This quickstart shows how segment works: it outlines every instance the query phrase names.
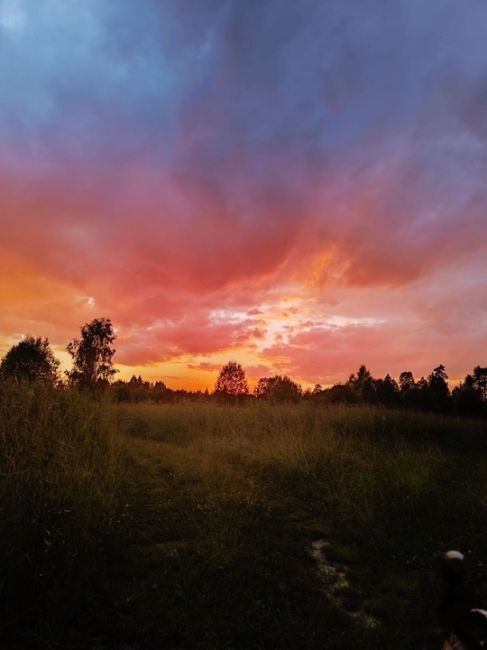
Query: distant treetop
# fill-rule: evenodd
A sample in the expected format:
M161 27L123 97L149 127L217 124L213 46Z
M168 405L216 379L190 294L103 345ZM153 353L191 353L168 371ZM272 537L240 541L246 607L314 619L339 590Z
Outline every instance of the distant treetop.
M267 377L259 379L254 391L255 396L259 398L266 398L275 401L297 401L302 395L302 390L299 385L286 376L276 375L272 377Z
M215 394L223 396L236 397L247 395L249 391L245 373L240 364L230 361L221 370L215 386Z
M58 380L58 373L59 361L55 358L51 349L47 338L27 336L20 342L9 350L3 359L0 364L0 377L12 379L18 381L38 381L44 383L54 385Z

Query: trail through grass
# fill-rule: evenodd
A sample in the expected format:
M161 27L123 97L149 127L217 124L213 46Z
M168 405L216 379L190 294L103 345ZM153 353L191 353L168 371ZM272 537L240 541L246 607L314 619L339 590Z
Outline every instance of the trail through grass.
M351 408L273 407L262 405L240 409L204 405L163 407L143 406L121 410L122 426L133 438L132 452L147 480L145 494L158 501L149 538L144 516L136 527L136 575L148 553L155 571L162 571L150 596L159 602L161 638L173 647L304 648L325 647L420 648L428 627L434 624L434 594L430 580L434 554L447 547L461 547L480 560L485 555L485 468L482 456L485 438L482 426L420 415ZM346 568L349 584L337 600L328 597L310 555L311 545L320 538L328 541L327 558ZM139 586L128 609L150 617L151 608L147 602L148 584ZM360 611L379 623L374 630L346 612ZM140 647L155 647L148 638ZM147 629L142 622L134 627Z
M484 423L364 408L338 407L248 405L241 408L201 403L165 405L104 405L105 428L118 431L118 483L111 480L112 496L100 510L109 516L97 530L109 530L87 546L80 572L73 571L76 597L59 605L66 585L50 590L58 598L50 603L50 628L24 620L38 635L29 647L92 649L153 650L164 648L260 648L421 649L428 630L434 625L434 554L448 548L461 548L469 558L469 578L480 585L479 564L486 556L487 503ZM333 591L311 552L325 541L326 560L347 578ZM48 569L62 583L56 562ZM80 524L87 523L80 504Z

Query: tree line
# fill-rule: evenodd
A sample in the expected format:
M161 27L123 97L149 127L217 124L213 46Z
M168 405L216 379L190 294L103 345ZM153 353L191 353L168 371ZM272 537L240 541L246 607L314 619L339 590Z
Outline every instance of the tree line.
M312 389L302 390L301 386L286 376L278 375L259 379L253 393L253 397L278 402L296 402L302 400L310 400L329 403L364 404L393 408L399 407L469 416L487 415L487 367L476 366L452 392L448 385L448 376L444 365L440 364L426 377L421 377L417 382L410 370L402 372L397 381L388 374L383 378L374 378L364 364L342 384L337 384L329 388L324 388L318 384ZM214 395L241 399L250 396L249 390L244 371L240 365L231 361L221 371L216 384Z
M250 391L244 369L233 360L222 367L213 392L170 390L163 381L149 382L135 375L128 381L113 381L117 371L113 366L115 331L109 318L97 318L81 327L80 337L69 342L66 348L72 359L72 369L65 372L64 379L59 373L60 362L55 358L47 338L27 336L17 344L11 347L0 362L0 381L13 381L40 382L56 388L74 387L94 391L109 391L115 400L122 402L154 401L158 402L173 401L180 398L201 399L213 399L234 403L254 399L276 402L296 402L307 400L325 403L367 404L392 408L399 407L469 416L487 416L487 367L476 366L452 392L448 385L448 377L444 365L440 364L427 376L416 380L410 370L402 372L397 381L388 374L383 378L374 378L364 364L344 383L325 388L318 384L312 389L304 389L285 374L259 378L253 392Z

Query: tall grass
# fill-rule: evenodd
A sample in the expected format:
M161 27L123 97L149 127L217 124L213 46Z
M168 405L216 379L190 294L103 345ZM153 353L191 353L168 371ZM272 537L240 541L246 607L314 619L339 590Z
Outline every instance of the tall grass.
M10 615L3 621L2 638L23 629L27 635L23 643L40 638L49 638L49 628L60 622L52 619L62 616L72 599L76 600L76 581L86 573L86 559L104 544L109 536L118 512L118 496L123 475L120 437L116 435L114 422L107 404L77 392L51 389L41 385L0 382L0 514L2 525L0 540L0 568L3 579L1 595Z
M0 383L0 571L0 602L6 611L0 631L0 648L132 648L142 650L177 647L226 648L355 647L374 648L421 648L422 625L434 618L432 598L419 590L418 578L427 572L436 551L456 546L480 559L486 552L487 496L485 462L486 435L484 422L358 406L251 403L237 407L208 402L134 405L114 404L78 392ZM328 541L327 555L348 567L351 587L343 597L360 604L361 609L381 622L376 630L364 630L324 597L307 551L317 538Z
M268 499L271 494L286 507L301 503L308 513L313 513L331 526L339 525L342 532L368 543L371 537L382 542L382 547L399 543L402 537L411 548L412 529L419 545L427 535L430 543L438 546L455 544L466 532L465 523L460 527L450 526L452 517L464 518L470 529L470 545L479 537L474 530L487 512L486 472L481 459L486 447L487 437L483 422L366 407L335 406L251 404L240 408L203 403L199 404L121 406L119 413L121 429L132 436L155 440L162 445L165 463L174 467L178 475L198 480L207 486L213 485L215 496L237 490L260 489ZM436 526L434 540L431 536L432 525Z
M484 423L439 415L387 410L364 406L276 405L257 403L239 407L200 403L161 406L143 405L120 408L121 426L129 435L157 440L165 465L173 467L178 476L198 482L212 492L214 502L226 494L252 492L253 497L272 504L313 534L322 534L362 546L363 552L385 564L387 556L422 557L426 565L437 551L457 546L480 554L487 550L484 530L487 523L487 470L484 462L487 436Z
M487 439L484 423L434 415L377 409L370 407L253 404L237 407L204 403L190 404L119 406L120 429L133 439L132 448L154 465L154 477L162 520L173 522L170 529L161 524L158 538L185 540L187 557L197 552L198 571L205 566L212 594L223 594L208 628L194 616L190 624L194 640L204 635L219 647L216 633L227 602L239 600L228 592L252 574L252 584L268 611L254 610L251 619L267 642L255 637L247 647L272 647L282 630L282 647L296 646L300 628L313 608L312 580L299 573L306 565L306 550L313 540L324 539L330 543L327 553L349 566L351 590L346 596L381 623L375 631L358 631L362 648L420 647L427 625L434 625L434 592L421 586L431 571L436 552L459 547L480 562L487 551L487 472L483 460ZM184 569L168 556L164 562L175 565L173 577L180 585L196 571L190 560ZM320 628L319 611L314 613L315 639L300 640L313 648L331 642ZM326 612L326 603L321 605L326 627L347 629L347 622L338 623L340 612ZM246 631L242 626L231 638L237 648ZM293 612L294 622L276 612L276 607ZM222 581L217 567L224 567L233 580ZM332 642L338 647L353 647L349 638ZM181 547L169 546L170 554ZM246 616L245 604L239 616Z

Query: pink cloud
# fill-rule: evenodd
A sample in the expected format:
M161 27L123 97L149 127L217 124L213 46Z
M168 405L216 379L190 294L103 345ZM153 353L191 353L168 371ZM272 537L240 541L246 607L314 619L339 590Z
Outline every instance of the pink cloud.
M172 359L185 355L207 355L240 346L260 337L260 329L253 327L253 322L249 320L239 323L225 323L213 322L203 311L184 318L179 321L170 321L161 323L149 328L136 327L131 330L121 330L118 341L119 352L116 357L120 363L129 364L143 364Z
M418 193L410 190L402 177L403 171L416 187L419 173L399 165L341 188L335 176L326 177L318 191L310 188L302 202L286 202L273 191L253 186L248 199L232 175L227 190L206 174L190 176L191 166L166 172L144 160L117 168L117 173L70 164L33 177L4 169L0 174L1 254L0 335L24 333L48 336L60 346L78 334L80 325L97 315L109 315L119 330L117 361L134 366L194 355L210 355L222 351L253 352L256 366L277 369L312 383L344 378L363 361L382 373L410 368L422 374L441 359L448 363L455 374L465 373L475 363L485 363L480 354L486 347L484 265L487 235L483 213L484 195L476 194L452 207L463 217L457 219L447 203L425 215ZM320 327L315 325L332 317L374 317L387 323L368 326ZM210 315L219 308L239 312L237 320L215 321ZM281 303L289 290L298 306ZM277 331L269 329L274 319L281 322Z
M201 362L197 363L188 363L187 366L190 370L194 370L208 372L216 372L222 369L222 364L209 362Z

